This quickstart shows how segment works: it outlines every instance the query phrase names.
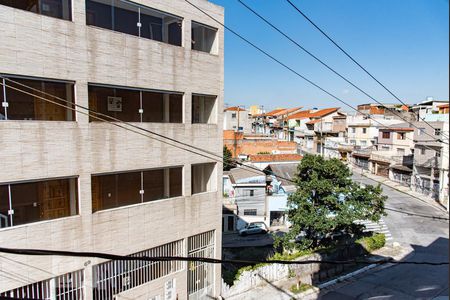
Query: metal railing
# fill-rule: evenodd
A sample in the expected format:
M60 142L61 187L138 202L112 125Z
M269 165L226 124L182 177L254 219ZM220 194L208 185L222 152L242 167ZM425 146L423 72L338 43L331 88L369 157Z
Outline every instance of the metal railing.
M214 265L203 262L190 262L188 270L188 288L189 300L196 300L213 298L214 278ZM188 257L214 258L215 242L215 230L203 233L188 238Z

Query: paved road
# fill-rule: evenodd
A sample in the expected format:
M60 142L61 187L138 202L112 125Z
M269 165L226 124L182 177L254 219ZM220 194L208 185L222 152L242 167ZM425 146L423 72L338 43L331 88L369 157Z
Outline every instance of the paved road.
M370 271L320 294L318 299L432 299L437 298L448 299L449 291L448 292L449 273L448 266L395 265L391 267ZM383 219L390 230L394 241L405 247L410 247L414 250L406 260L415 261L430 261L434 262L449 261L449 225L448 221L404 214L410 212L422 215L449 217L446 213L409 195L397 191L387 186L383 186L384 192L389 197L386 206L403 212L387 211L389 215ZM356 174L354 179L365 184L377 184L372 180Z

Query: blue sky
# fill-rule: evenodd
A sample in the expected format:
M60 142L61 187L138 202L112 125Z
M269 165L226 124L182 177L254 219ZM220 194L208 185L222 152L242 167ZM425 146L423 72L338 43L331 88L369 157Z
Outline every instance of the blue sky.
M449 100L449 0L303 0L292 1L375 76L405 102L416 103L423 100L428 96L445 100ZM268 59L227 31L225 37L225 103L232 105L264 105L265 109L296 106L313 107L345 107L328 96ZM355 105L372 101L326 69L244 8L237 0L209 0L224 7L226 24L304 75L351 104ZM396 103L395 99L386 92L328 41L316 30L284 0L243 0L249 5L308 49L354 82L364 90L382 102Z

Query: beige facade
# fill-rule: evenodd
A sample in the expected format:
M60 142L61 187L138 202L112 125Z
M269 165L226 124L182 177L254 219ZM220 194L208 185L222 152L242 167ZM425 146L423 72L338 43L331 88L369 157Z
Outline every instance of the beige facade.
M222 165L216 162L206 190L192 196L191 187L191 165L214 161L163 143L147 136L142 136L106 123L89 121L87 116L78 112L75 121L0 120L0 159L2 163L0 186L36 180L72 177L77 179L78 213L68 217L0 228L0 243L1 247L101 252L128 255L181 240L186 248L188 237L214 230L214 257L221 258L221 191ZM222 155L222 116L216 113L223 110L223 60L224 32L216 23L184 1L139 0L135 2L182 18L182 46L176 46L115 31L86 25L85 0L72 0L72 22L0 5L1 42L0 47L0 74L74 82L75 103L88 108L88 83L174 92L183 94L182 123L132 123L137 126L217 154ZM92 212L91 175L171 167L182 167L182 196ZM83 292L86 299L92 299L95 287L94 266L105 260L86 258L11 256L2 254L0 261L0 293L78 270L83 270ZM176 278L176 299L188 299L188 267L184 263L182 269L126 291L120 299L146 299L163 294L164 279ZM217 28L216 53L191 50L191 20ZM208 124L192 124L192 94L217 96L214 109L216 122ZM204 0L191 1L219 20L224 20L224 9ZM220 289L220 268L214 267L212 296L218 296ZM154 296L146 291L158 292Z

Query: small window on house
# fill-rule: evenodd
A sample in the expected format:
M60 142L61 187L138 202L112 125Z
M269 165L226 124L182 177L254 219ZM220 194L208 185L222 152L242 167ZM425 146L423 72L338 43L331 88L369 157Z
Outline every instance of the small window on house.
M403 148L397 148L397 154L401 156L404 156L405 154L405 149Z
M92 199L92 206L93 212L108 209L169 198L177 197L182 195L182 167L176 167L172 168L164 168L151 170L130 172L119 173L103 175L92 175L91 179Z
M232 113L231 116L232 119L236 119L237 115L236 113Z
M47 16L70 21L72 16L71 5L71 0L15 0L0 0L0 5L4 5L23 10L28 11Z
M55 81L48 80L11 77L7 77L4 82L8 87L4 85L0 88L0 98L1 102L8 102L0 107L0 119L17 120L61 121L75 121L74 90L74 84L69 82ZM46 100L45 99L51 100L51 102Z
M363 129L363 134L366 134L367 132L367 128L363 128L362 131Z
M367 145L367 141L363 140L361 141L360 142L361 146L366 146Z
M441 134L441 129L440 128L436 128L435 131L435 133L433 133L437 136L440 136Z
M191 182L192 194L204 193L205 192L216 191L216 184L215 186L216 179L214 175L215 167L216 163L205 163L203 164L198 164L192 165L191 170Z
M351 130L352 133L356 133L356 128L352 127Z
M244 209L244 215L247 216L256 216L257 214L257 209Z
M440 156L441 158L441 150L435 150L435 157L439 158Z
M390 132L382 132L382 138L385 139L389 139L390 137Z
M191 28L192 36L192 49L213 54L217 54L218 50L217 43L217 29L206 25L195 22L192 22Z
M425 148L421 148L421 155L425 155L426 153L426 149Z
M254 196L254 190L249 190L249 196Z
M406 133L402 132L397 134L397 139L400 140L405 140L406 138Z
M216 98L218 97L212 96L208 96L192 95L192 124L216 124Z
M355 145L356 145L356 140L350 140L350 144Z
M65 179L56 179L31 182L0 185L0 228L54 219L76 215L78 214L78 209L77 178L69 178Z
M239 128L238 126L238 131L242 131L241 132L245 129L244 128L240 126Z

